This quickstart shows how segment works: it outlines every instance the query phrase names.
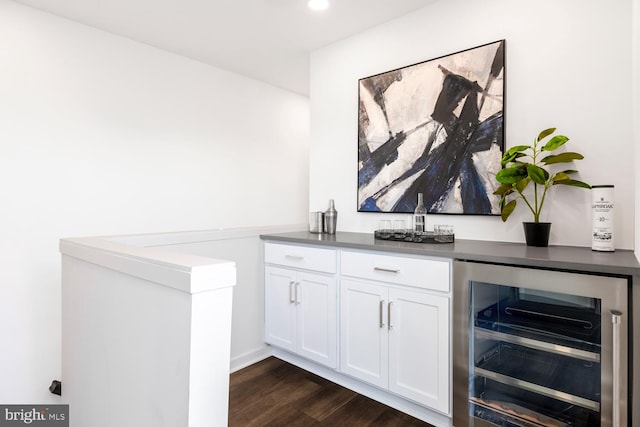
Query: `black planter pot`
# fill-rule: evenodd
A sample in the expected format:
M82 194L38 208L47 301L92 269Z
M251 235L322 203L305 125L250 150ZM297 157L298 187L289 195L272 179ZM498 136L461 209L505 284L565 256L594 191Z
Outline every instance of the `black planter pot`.
M543 247L547 247L550 233L551 223L545 223L541 222L537 223L533 222L523 222L526 244L529 246Z

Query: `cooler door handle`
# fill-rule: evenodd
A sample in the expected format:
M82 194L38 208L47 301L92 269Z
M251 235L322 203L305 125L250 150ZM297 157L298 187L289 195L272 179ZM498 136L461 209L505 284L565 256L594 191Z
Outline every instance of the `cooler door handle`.
M622 312L615 310L611 310L613 328L612 332L613 340L612 346L613 372L613 393L612 400L613 404L612 425L614 427L621 427L621 409L619 404L620 400L620 362L621 348L620 350L621 336L620 327Z

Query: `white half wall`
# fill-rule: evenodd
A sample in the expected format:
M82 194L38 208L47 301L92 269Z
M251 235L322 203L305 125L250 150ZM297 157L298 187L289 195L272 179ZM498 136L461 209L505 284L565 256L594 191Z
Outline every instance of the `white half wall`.
M506 147L530 143L540 130L553 126L572 139L566 149L583 153L585 158L574 166L581 171L579 178L592 184L615 184L615 239L617 248L630 249L634 247L635 182L631 177L638 162L631 153L634 149L633 139L631 45L632 37L631 0L604 2L597 0L548 0L534 1L482 0L476 1L449 0L437 2L411 14L313 52L311 57L310 96L312 142L310 160L310 210L326 209L327 199L334 198L338 212L338 230L373 232L381 218L394 219L392 214L357 213L357 163L358 79L506 38ZM542 219L553 223L549 244L591 246L591 196L590 191L567 187L557 187L548 196ZM531 215L520 205L508 222L503 224L499 217L431 216L427 222L453 224L457 238L505 241L524 241L521 222L531 220Z
M60 243L62 274L62 401L69 405L69 426L74 427L126 427L194 427L225 426L228 420L232 297L236 279L236 267L234 262L169 252L120 243L116 239L89 238L63 239Z
M5 0L0 0L0 229L0 336L4 339L0 356L0 402L7 404L59 402L59 397L48 393L49 383L60 376L60 260L57 241L64 237L127 234L307 223L308 189L309 99L289 92Z

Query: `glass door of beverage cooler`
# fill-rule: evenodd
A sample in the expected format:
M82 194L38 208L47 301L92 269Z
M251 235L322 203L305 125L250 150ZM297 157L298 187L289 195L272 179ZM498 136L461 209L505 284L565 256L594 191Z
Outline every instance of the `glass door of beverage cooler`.
M459 426L619 426L627 425L626 382L626 337L627 281L623 279L472 263L456 263L454 274L456 284L454 290L454 378L454 425Z

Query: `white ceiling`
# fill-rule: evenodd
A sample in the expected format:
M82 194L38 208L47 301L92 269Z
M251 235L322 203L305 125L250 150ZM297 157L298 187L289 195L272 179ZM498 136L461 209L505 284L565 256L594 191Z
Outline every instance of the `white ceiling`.
M15 0L21 3L94 27L247 76L308 96L309 87L309 52L429 5L438 0L331 0L331 6L326 11L314 12L307 8L307 0Z

